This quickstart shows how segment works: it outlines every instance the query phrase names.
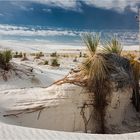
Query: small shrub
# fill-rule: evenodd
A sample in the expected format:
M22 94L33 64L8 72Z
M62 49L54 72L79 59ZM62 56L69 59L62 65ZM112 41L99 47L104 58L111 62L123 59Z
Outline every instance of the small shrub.
M55 66L53 67L57 66L57 67L61 65L59 64L57 59L53 59L51 65L51 66Z
M51 57L57 57L57 52L53 52L55 53L50 54Z
M43 52L41 52L39 53L40 57L43 57L44 56Z
M44 63L44 65L48 65L49 64L48 60L45 60Z
M4 51L0 51L0 68L7 71L10 69L10 61L12 58L12 51L10 50L6 50Z
M14 52L16 53L12 56L15 58L17 58L18 54L18 52Z
M82 52L80 52L79 57L82 57Z
M45 55L41 52L37 53L36 54L35 60L36 59L41 59L39 58L44 56Z
M22 56L22 52L18 53L19 52L14 52L16 53L12 56L15 58L22 58L23 54Z

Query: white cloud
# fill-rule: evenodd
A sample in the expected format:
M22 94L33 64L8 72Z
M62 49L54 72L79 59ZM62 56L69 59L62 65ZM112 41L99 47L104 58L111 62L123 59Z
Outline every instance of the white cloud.
M116 10L120 12L125 11L123 10L127 7L130 7L131 10L136 12L137 11L137 7L139 3L140 5L140 0L86 0L88 1L81 0L83 1L88 5L92 5L98 7L106 9L112 9Z
M72 8L77 6L77 4L76 0L32 0L34 1L46 4L53 6L56 6L66 8Z
M31 28L16 26L4 25L0 25L0 35L11 35L26 36L63 36L61 35L68 36L76 36L81 34L83 32L79 32L70 30L56 29L57 30L53 29L39 30L34 29L36 28Z
M81 2L90 6L93 6L105 9L113 9L120 12L125 11L123 10L127 7L130 7L131 10L135 12L137 11L137 7L139 3L140 5L140 0L30 0L30 2L35 2L48 5L54 7L60 7L64 9L74 10L81 11ZM25 1L29 2L28 0L16 0L19 2L23 1L24 3ZM10 1L15 1L13 0L12 0Z

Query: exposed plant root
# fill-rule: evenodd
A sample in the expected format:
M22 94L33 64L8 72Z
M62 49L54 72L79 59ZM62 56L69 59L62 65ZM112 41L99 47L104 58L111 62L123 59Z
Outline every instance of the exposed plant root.
M85 111L86 107L93 105L92 106L94 105L90 104L87 104L85 102L81 108L80 114L82 117L84 122L85 128L85 132L86 134L88 130L88 126L90 119L91 121L91 117L93 116L93 110L92 110L90 115L88 119L86 118Z
M57 81L52 84L53 86L53 84L60 85L67 83L73 84L79 86L86 87L87 83L87 80L80 77L80 74L78 75L79 74L70 76L70 74L69 74L64 77L64 78Z
M43 106L43 105L32 108L26 108L26 109L24 109L23 110L21 109L21 110L12 110L12 112L16 111L15 112L18 112L18 113L5 114L5 115L3 115L3 117L15 116L18 117L18 115L25 114L25 113L33 113L33 112L41 111L47 107ZM41 112L39 112L37 119L39 119L40 115ZM19 112L18 111L19 111Z
M40 110L37 117L37 120L39 120L42 110Z

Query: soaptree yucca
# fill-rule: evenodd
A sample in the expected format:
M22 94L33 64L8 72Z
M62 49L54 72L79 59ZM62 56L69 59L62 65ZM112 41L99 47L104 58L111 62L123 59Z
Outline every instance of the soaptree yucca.
M87 87L92 94L93 92L93 99L94 101L93 106L95 111L97 123L98 124L97 128L97 132L100 133L105 133L105 121L106 109L109 102L111 96L111 92L113 89L112 83L117 83L115 84L117 88L122 88L126 86L127 85L131 85L132 77L132 73L131 66L129 60L121 56L122 48L121 44L119 42L116 38L111 39L111 41L109 41L103 44L103 49L96 50L98 49L100 43L98 38L97 35L93 36L88 35L84 37L84 42L86 42L87 49L88 53L88 57L87 58L84 62L81 67L81 72L87 79Z
M104 54L98 53L97 54L97 50L99 46L100 41L100 37L98 35L86 34L83 37L83 39L87 48L88 57L86 59L83 63L81 67L81 71L82 75L86 76L87 80L87 88L93 93L94 103L93 105L96 116L96 118L99 128L98 126L97 132L100 133L105 133L105 111L107 104L107 96L110 94L111 90L110 86L111 86L109 79L109 70L111 67L106 58Z

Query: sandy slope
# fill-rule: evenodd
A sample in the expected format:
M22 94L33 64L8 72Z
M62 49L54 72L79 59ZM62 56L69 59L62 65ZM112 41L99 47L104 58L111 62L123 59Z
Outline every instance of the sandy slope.
M106 135L108 134L102 135L98 134L88 134L74 133L62 132L54 131L44 130L32 128L22 127L10 125L2 123L0 123L0 140L139 140L140 138L140 132L136 133L126 134Z
M5 82L0 74L0 91L10 89L30 88L37 87L47 87L56 81L62 78L67 74L68 74L69 70L70 69L63 69L62 71L62 68L52 68L48 66L42 65L37 65L37 63L32 61L20 61L20 59L14 59L13 58L12 63L17 66L18 69L22 70L26 73L30 71L27 69L29 69L33 68L33 72L30 74L34 76L28 76L23 73L24 72L20 72L16 71L19 73L19 76L16 76L14 72L9 72L6 74L8 78L7 82L6 80Z
M66 84L63 86L52 86L48 88L41 88L48 86L58 79L63 78L67 74L69 69L52 69L48 67L44 66L37 65L31 61L24 62L18 61L13 61L22 69L28 69L28 67L33 67L34 69L33 71L34 77L29 77L20 72L22 78L17 77L12 72L8 73L8 81L4 81L1 77L0 84L0 139L9 140L13 139L18 140L27 140L34 139L41 140L39 139L56 140L60 139L63 140L74 140L78 139L83 140L92 139L103 140L101 139L112 140L123 140L121 139L130 140L140 140L140 133L127 134L119 135L100 135L82 134L62 132L52 131L26 127L14 126L15 125L28 126L30 127L45 128L54 130L77 131L84 131L84 127L82 118L80 114L80 109L84 102L90 102L87 94L83 94L83 88L77 87L71 84ZM117 113L109 114L109 117L114 115L118 115L119 112L121 118L121 113L124 114L123 107L125 107L126 103L122 101L122 103L118 112L114 109L116 105L114 101L111 110ZM114 99L120 97L123 101L124 97L127 102L130 99L124 94L117 93ZM89 117L90 108L87 108L86 112L86 116ZM133 110L130 107L130 112L127 113L131 115ZM34 110L35 108L40 110ZM134 121L135 118L132 120L129 121ZM13 123L14 125L8 125ZM10 116L6 116L10 114ZM134 117L132 114L132 118Z

